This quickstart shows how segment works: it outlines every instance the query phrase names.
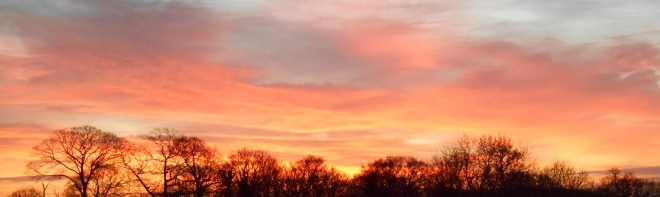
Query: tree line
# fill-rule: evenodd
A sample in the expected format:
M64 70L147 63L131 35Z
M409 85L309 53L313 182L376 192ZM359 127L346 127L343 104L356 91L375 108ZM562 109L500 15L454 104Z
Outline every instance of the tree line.
M221 158L217 150L200 138L183 135L174 129L160 128L138 138L129 140L91 126L81 126L52 131L51 135L33 148L31 156L35 159L27 164L28 173L42 179L58 178L68 180L66 189L54 193L58 196L71 197L116 197L133 196L156 197L182 196L197 197L211 196L224 197L409 197L454 196L494 197L507 196L541 197L546 196L660 197L660 185L653 181L640 178L631 173L612 168L607 175L597 182L591 179L587 172L577 170L566 161L557 161L552 165L541 168L530 156L529 148L516 146L505 136L484 136L477 138L463 137L426 161L409 156L391 156L377 159L363 166L358 174L351 177L329 165L322 157L309 155L290 163L280 162L267 151L243 148ZM45 188L41 191L35 188L22 188L9 195L10 197L33 196L45 196Z

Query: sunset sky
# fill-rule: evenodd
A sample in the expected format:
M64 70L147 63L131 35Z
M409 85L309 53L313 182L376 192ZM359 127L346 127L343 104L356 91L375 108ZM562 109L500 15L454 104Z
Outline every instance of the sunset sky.
M243 147L269 150L282 161L294 161L307 154L323 156L332 165L351 173L373 159L389 155L410 155L426 160L464 135L476 137L486 134L509 136L514 143L530 148L534 158L543 166L559 159L569 161L578 169L599 170L614 166L626 168L660 166L660 5L660 1L548 1L544 0L456 1L382 1L232 0L148 1L128 0L50 1L0 0L0 172L0 178L23 176L30 150L55 129L89 125L127 137L145 134L157 127L175 128L187 135L198 136L215 146L224 155Z

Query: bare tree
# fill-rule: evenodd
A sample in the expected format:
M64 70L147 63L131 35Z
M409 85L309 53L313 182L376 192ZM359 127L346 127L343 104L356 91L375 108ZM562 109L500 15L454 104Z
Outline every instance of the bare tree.
M309 155L294 163L283 173L285 184L284 189L286 193L283 195L294 197L321 197L340 196L346 193L346 189L348 185L348 179L346 175L338 171L333 167L329 167L325 162L325 158Z
M442 184L447 188L462 190L472 190L476 188L478 175L474 169L476 168L476 149L473 140L465 136L459 140L455 146L448 147L443 150L442 155L436 155L433 159L433 165L436 169L436 176L444 178L440 179L435 181Z
M476 190L478 183L479 174L477 170L476 153L475 141L467 136L463 136L455 145L445 147L441 154L433 156L429 167L425 174L427 183L424 189L428 195L435 196L465 196Z
M280 177L281 167L277 160L270 154L263 150L253 150L244 148L228 156L229 161L224 166L224 175L225 183L229 185L225 192L225 196L258 197L279 196L280 188L280 183L278 177Z
M7 197L40 197L44 194L43 193L38 191L36 188L30 187L25 187L27 188L23 188L17 189L18 190L12 192L11 194L7 195Z
M140 137L148 142L143 145L132 144L127 150L130 154L123 158L123 163L125 168L132 176L135 181L152 197L161 196L170 196L172 191L177 189L174 182L178 174L177 169L181 163L175 143L177 139L183 137L176 130L168 128L157 128L148 135Z
M174 144L176 148L176 154L182 159L176 174L177 174L176 185L181 189L184 194L191 194L196 197L201 197L221 189L222 185L220 174L220 170L221 166L220 161L216 156L216 150L207 146L203 140L195 137L184 137L186 136L175 139Z
M125 157L123 162L127 172L132 176L135 183L143 188L149 196L180 196L185 195L200 196L204 196L222 189L221 170L221 161L216 155L216 150L206 145L204 141L196 137L190 137L184 136L174 129L164 128L157 128L147 136L141 136L144 145L132 144L129 149L130 154Z
M405 156L389 156L384 159L379 159L362 167L362 172L356 176L354 180L358 188L357 192L363 196L390 196L394 197L403 196L408 196L412 197L417 196L423 196L423 191L424 177L422 173L425 172L427 165L426 163L413 157Z
M121 151L125 145L126 141L112 133L106 132L91 126L81 126L64 129L54 131L49 138L43 141L38 145L33 148L32 155L38 158L38 160L29 162L27 167L30 174L35 174L40 177L53 176L63 177L69 180L80 196L85 197L89 195L90 184L99 178L99 174L106 170L111 168L117 164L123 156Z
M523 191L531 187L534 179L533 172L533 163L529 159L528 149L516 147L506 138L502 136L485 136L475 139L465 136L455 145L445 148L441 155L436 155L433 160L432 167L426 180L430 182L426 188L427 192L433 195L448 195L453 196L478 195L512 195L509 191Z
M583 188L587 186L590 182L587 172L583 171L578 171L573 168L567 161L555 161L552 166L545 167L542 171L541 170L539 179L541 185L548 187L558 188L571 190L575 190Z
M508 190L523 186L532 182L532 178L531 174L532 168L532 164L529 160L529 149L516 147L511 143L509 139L502 136L483 136L474 142L476 150L476 158L477 170L479 174L479 189L483 191L500 192L506 192L504 190Z

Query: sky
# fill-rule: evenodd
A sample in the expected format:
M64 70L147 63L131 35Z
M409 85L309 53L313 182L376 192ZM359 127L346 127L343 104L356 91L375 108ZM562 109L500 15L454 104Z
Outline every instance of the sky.
M388 155L409 155L427 160L463 136L504 135L517 144L529 148L534 159L542 165L565 159L579 169L602 170L609 167L640 168L660 165L660 25L660 1L551 1L531 0L463 1L327 0L218 1L208 0L171 1L161 0L71 0L49 1L0 0L0 164L0 184L10 184L13 177L24 176L25 164L31 160L30 150L54 130L88 124L127 138L145 134L157 127L175 128L185 134L202 138L226 155L243 147L268 150L282 161L294 161L308 154L323 156L332 165L349 173L358 172L360 165Z

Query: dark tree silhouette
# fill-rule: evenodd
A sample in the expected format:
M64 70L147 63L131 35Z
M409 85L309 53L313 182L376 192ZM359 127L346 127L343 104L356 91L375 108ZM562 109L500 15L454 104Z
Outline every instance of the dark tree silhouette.
M631 172L623 172L617 168L612 168L608 170L609 174L602 178L600 187L599 191L603 196L620 197L655 197L660 196L660 188L658 188L658 184L653 181L650 181L638 178Z
M10 194L6 196L8 197L42 197L43 194L35 188L31 187L27 187L25 188L21 188L14 191Z
M140 137L147 141L146 145L137 145L133 144L127 151L131 154L124 158L123 162L125 167L133 176L135 182L139 183L149 195L153 197L160 196L170 196L176 190L181 189L176 187L174 182L178 175L177 169L182 162L178 154L179 152L175 144L176 139L183 137L176 130L168 128L157 128L148 135Z
M578 171L565 161L556 161L550 166L544 167L537 175L536 182L537 191L543 196L576 196L574 197L583 196L588 196L594 183L593 182L585 171Z
M429 183L425 188L426 192L432 195L489 196L503 196L524 195L533 191L529 191L533 186L534 181L533 170L533 164L529 159L528 149L515 147L507 138L500 136L483 136L477 139L472 139L468 137L464 137L458 141L456 145L445 148L441 155L436 155L432 163L432 167L427 174ZM523 192L519 194L514 192Z
M281 193L281 183L279 179L282 168L276 159L266 151L262 150L242 149L227 156L229 160L224 166L223 174L226 184L229 184L224 193L225 196L254 197L260 197L279 196Z
M94 127L88 126L82 126L66 129L56 130L48 138L33 148L32 155L38 158L38 160L29 162L27 166L29 172L41 177L50 176L56 176L63 177L69 180L78 193L83 197L89 196L90 192L90 186L96 183L101 178L104 171L114 168L119 162L123 155L121 150L125 147L126 141L112 133L102 131Z
M510 140L502 136L484 136L476 140L476 164L479 177L478 189L484 191L488 191L500 193L512 188L522 186L531 181L531 163L528 159L529 155L527 149L514 147Z
M474 191L478 186L478 176L477 172L475 148L473 144L473 140L465 136L459 140L456 145L445 148L441 155L435 155L431 163L431 167L427 174L428 178L427 179L429 187L426 187L427 192L435 195L450 194L455 195L466 194L460 191Z
M216 150L208 147L204 141L195 137L184 137L175 138L174 144L175 150L181 162L178 168L176 169L178 177L175 179L175 183L183 194L188 194L197 197L202 197L217 191L221 190L222 184L220 173L221 167L220 160L216 156Z
M362 167L362 172L355 177L354 181L357 187L357 193L361 196L371 196L394 197L408 196L413 197L418 196L422 196L423 184L423 173L428 164L413 157L405 156L389 156L384 159L379 159Z
M540 173L539 178L539 183L548 187L557 188L562 189L575 190L587 187L591 183L587 172L583 171L576 171L568 162L564 161L555 161L552 166L545 167Z
M325 163L325 159L316 156L308 155L292 164L283 174L284 183L284 188L283 195L293 197L329 197L346 195L347 190L348 179L346 175L338 171L334 167L330 167Z

